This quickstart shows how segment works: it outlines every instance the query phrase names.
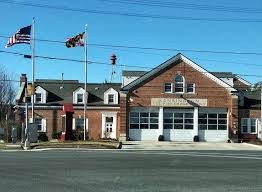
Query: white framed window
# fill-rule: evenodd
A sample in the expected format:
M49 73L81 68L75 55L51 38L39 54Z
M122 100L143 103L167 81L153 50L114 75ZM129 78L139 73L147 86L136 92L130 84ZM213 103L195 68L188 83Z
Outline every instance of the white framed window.
M164 129L193 129L193 111L183 112L174 111L170 110L165 110L164 113Z
M83 103L84 99L84 94L80 93L82 94L77 94L77 103Z
M256 134L257 132L257 119L255 118L242 118L241 121L241 132L244 133Z
M115 89L111 88L110 88L104 92L104 104L118 104L118 93Z
M38 103L42 103L42 94L40 93L36 93L35 96L35 102Z
M200 130L227 130L227 113L204 113L200 112L198 116L198 126Z
M37 127L37 131L40 132L46 132L46 119L42 118L35 118L35 120L34 120Z
M195 93L195 84L193 83L187 83L186 90L187 93Z
M83 131L84 129L84 118L73 118L73 124L72 129L74 130ZM88 117L86 120L86 131L88 131Z
M108 94L108 104L114 104L115 103L114 99L115 95L113 94Z
M185 82L184 84L185 81L183 76L181 75L177 75L175 78L175 93L184 93L184 86Z
M172 83L168 82L165 82L164 85L164 93L172 93Z
M134 111L130 112L129 116L130 116L129 128L132 129L158 129L158 126L159 114L157 111L145 110L143 111Z

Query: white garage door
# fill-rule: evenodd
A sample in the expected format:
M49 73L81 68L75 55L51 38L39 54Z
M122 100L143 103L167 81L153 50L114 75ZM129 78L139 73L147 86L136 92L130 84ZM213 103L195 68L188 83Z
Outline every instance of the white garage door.
M129 138L130 140L141 141L156 141L158 140L159 132L158 128L159 116L159 109L157 108L139 108L135 107L137 108L132 108L129 115Z
M168 141L193 141L193 136L194 114L193 116L194 110L192 109L179 109L166 108L164 111L163 121L164 125L163 124L164 132L163 130L164 135L164 139Z
M198 129L199 137L200 141L227 141L228 137L227 113L226 109L212 109L206 110L200 110L198 116L198 123L199 131Z

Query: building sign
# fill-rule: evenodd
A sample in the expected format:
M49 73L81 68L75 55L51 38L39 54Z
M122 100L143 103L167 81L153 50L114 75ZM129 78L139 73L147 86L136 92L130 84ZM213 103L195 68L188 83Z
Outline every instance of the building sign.
M151 98L151 106L155 106L170 107L186 107L199 106L203 106L203 107L207 106L207 99L193 99L175 98Z

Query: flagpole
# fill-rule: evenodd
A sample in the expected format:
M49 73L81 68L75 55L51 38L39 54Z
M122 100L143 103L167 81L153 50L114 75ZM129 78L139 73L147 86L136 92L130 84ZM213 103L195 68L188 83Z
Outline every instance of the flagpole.
M34 123L34 107L35 91L35 83L34 85L35 79L35 19L33 16L32 29L32 94L33 92L31 101L32 105L32 123Z
M85 82L84 87L85 91L84 96L84 142L86 139L86 114L87 98L87 23L85 26L84 46L85 62Z

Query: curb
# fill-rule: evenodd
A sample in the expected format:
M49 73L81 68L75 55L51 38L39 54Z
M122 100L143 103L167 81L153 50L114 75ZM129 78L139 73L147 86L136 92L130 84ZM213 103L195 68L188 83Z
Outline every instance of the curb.
M262 145L251 144L249 143L244 142L241 144L252 146L256 148L258 148L262 150Z

